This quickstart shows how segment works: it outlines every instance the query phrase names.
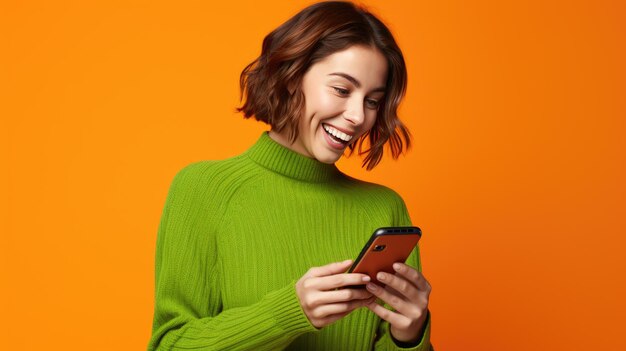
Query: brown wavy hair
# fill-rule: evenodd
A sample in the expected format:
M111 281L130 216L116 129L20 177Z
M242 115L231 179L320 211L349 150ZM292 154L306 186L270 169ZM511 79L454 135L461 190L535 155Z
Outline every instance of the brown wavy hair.
M308 6L267 35L263 41L261 55L245 67L240 76L240 103L246 94L246 100L242 107L236 107L236 112L244 112L244 119L254 116L256 120L265 122L278 132L286 128L292 143L298 138L298 122L304 110L304 95L300 89L303 77L310 66L330 55L354 45L360 45L377 49L386 57L388 64L387 88L378 108L376 121L372 128L348 146L350 151L348 156L352 155L357 144L359 155L366 154L362 166L369 170L373 169L382 159L384 145L388 142L392 157L397 160L406 145L407 150L411 145L411 135L407 128L398 118L397 109L406 92L407 76L404 58L389 29L363 6L347 1L325 1ZM368 149L363 151L363 142L368 141Z

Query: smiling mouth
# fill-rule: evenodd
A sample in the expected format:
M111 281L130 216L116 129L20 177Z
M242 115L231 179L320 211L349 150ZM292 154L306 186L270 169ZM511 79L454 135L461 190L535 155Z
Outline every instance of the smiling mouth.
M329 136L331 139L339 143L346 144L348 144L353 137L352 135L349 135L338 130L330 126L323 123L322 122L322 126L324 130Z

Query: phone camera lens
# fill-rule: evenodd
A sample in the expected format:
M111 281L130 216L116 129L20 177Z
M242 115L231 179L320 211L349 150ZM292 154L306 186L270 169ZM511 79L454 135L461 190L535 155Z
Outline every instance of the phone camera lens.
M375 246L373 251L381 251L385 249L386 245L377 245Z

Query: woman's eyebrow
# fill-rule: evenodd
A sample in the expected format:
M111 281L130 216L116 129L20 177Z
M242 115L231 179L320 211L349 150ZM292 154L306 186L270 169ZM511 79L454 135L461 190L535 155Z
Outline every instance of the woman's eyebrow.
M355 78L351 76L348 74L341 72L334 72L327 75L331 76L333 75L340 76L352 82L357 88L361 88L361 83ZM379 87L374 89L370 92L385 92L386 88L384 87Z

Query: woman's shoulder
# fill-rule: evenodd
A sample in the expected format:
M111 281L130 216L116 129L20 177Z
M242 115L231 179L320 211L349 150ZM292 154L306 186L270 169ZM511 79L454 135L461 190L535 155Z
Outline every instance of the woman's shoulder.
M216 175L221 173L220 170L224 168L233 163L238 157L238 156L220 160L201 160L193 161L188 163L178 170L177 174L184 175L194 175L198 176L202 174L211 173L216 174Z
M230 158L219 160L200 160L191 162L185 165L177 171L174 177L174 181L180 182L209 185L218 185L224 182L231 182L241 180L240 173L245 173L247 170L241 156L235 156Z
M385 226L404 225L410 225L410 220L406 204L400 193L389 186L382 184L371 182L350 177L347 177L342 186L347 190L345 193L351 202L359 206L364 213L369 213L372 218L378 218L377 223L386 223Z
M367 181L355 178L344 174L343 176L344 180L343 185L355 193L360 194L375 201L391 205L404 206L404 201L399 192L386 185Z

